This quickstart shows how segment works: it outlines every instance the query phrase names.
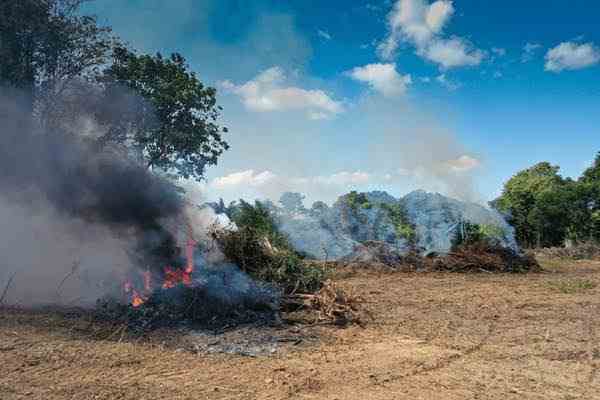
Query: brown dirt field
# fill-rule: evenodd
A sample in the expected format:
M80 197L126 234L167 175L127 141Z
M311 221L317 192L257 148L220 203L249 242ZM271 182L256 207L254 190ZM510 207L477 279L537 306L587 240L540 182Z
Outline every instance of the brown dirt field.
M153 341L137 342L94 338L80 332L85 321L67 320L63 317L5 311L0 316L0 399L82 399L376 399L600 399L600 262L548 262L544 265L552 272L524 275L357 272L337 280L365 298L375 320L364 328L354 326L344 329L331 326L301 328L319 334L319 341L299 346L270 357L248 357L219 354L195 354Z

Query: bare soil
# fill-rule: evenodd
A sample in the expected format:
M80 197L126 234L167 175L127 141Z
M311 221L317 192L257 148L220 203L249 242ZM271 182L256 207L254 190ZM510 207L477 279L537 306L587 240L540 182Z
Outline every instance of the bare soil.
M193 351L190 336L174 331L157 332L150 338L135 341L116 330L108 334L106 328L92 325L81 315L67 316L49 312L29 312L6 310L0 312L0 399L86 399L439 399L600 399L600 262L587 261L569 262L547 260L543 262L548 272L532 274L504 274L394 273L382 271L362 271L340 274L336 281L364 298L375 320L364 327L311 326L306 323L280 327L245 329L214 336ZM218 343L262 336L278 344L272 354L245 355L239 352L205 351Z

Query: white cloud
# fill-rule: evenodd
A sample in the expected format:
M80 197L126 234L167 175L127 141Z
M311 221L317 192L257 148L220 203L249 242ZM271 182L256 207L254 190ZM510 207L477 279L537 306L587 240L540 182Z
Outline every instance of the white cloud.
M545 71L558 72L565 70L575 70L585 68L600 63L600 50L591 43L578 44L573 42L563 42L548 51L545 57Z
M482 51L475 48L464 39L457 37L446 39L442 38L442 32L455 11L452 0L438 0L431 4L426 0L397 0L392 10L388 16L388 36L378 47L379 55L384 59L391 59L401 42L407 42L415 46L418 55L439 64L444 68L451 68L465 66L471 66L480 64L485 55Z
M439 64L445 68L450 68L464 66L472 66L480 64L484 57L484 53L478 49L474 49L469 43L460 38L455 37L450 39L445 39L435 40L425 49L418 52L426 58Z
M404 94L408 85L412 83L411 75L402 75L397 72L395 64L388 64L377 63L366 65L362 67L356 67L345 73L355 80L366 83L377 91L388 97Z
M481 165L481 161L468 155L463 155L456 159L447 161L447 165L455 172L467 172L473 170Z
M211 181L211 186L215 188L222 189L229 187L244 186L249 186L256 187L264 185L276 179L278 177L269 170L257 173L253 170L247 170L245 171L236 172L225 176L216 178Z
M449 79L446 75L447 74L441 74L435 78L438 83L445 87L449 90L452 91L456 90L460 88L460 84Z
M343 185L366 184L373 178L371 174L364 172L360 171L352 172L344 171L327 176L318 176L312 179L314 182L324 184Z
M327 31L319 29L317 32L318 36L326 40L332 40L332 37Z
M286 77L282 69L278 67L272 67L262 72L253 79L243 84L237 85L229 81L220 81L220 86L226 90L239 96L246 108L251 111L262 112L301 110L306 111L307 117L311 119L318 119L329 118L344 111L342 103L334 100L322 90L309 90L293 86L285 86Z
M534 43L529 43L529 42L525 44L523 48L523 52L521 56L521 62L524 63L531 61L534 57L538 49L542 47L540 44Z

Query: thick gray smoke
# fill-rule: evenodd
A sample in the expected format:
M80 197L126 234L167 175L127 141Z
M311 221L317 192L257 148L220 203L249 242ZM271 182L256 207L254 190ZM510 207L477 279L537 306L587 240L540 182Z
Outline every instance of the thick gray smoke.
M83 304L116 289L131 268L146 265L165 266L175 255L175 244L171 234L160 225L163 220L180 220L184 204L171 184L154 176L136 164L110 151L98 152L94 142L57 128L41 129L33 120L27 110L21 107L17 97L0 96L0 219L2 223L0 230L0 285L3 289L10 277L15 275L7 296L8 302L26 305L57 302Z

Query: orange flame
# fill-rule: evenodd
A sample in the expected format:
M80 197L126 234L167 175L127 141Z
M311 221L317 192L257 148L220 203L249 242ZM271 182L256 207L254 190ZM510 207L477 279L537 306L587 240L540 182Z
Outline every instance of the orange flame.
M131 282L127 281L124 285L124 291L125 293L130 295L131 303L131 304L134 308L138 308L139 307L143 304L145 303L146 299L135 290Z
M181 284L188 286L192 286L192 275L194 271L194 249L197 243L193 238L191 225L188 225L188 234L185 251L186 261L185 269L175 268L167 265L164 269L164 279L161 285L162 289L169 289ZM148 268L143 274L144 293L140 294L129 280L124 283L124 292L129 295L131 304L134 308L138 308L146 302L153 290L152 279L152 274Z

